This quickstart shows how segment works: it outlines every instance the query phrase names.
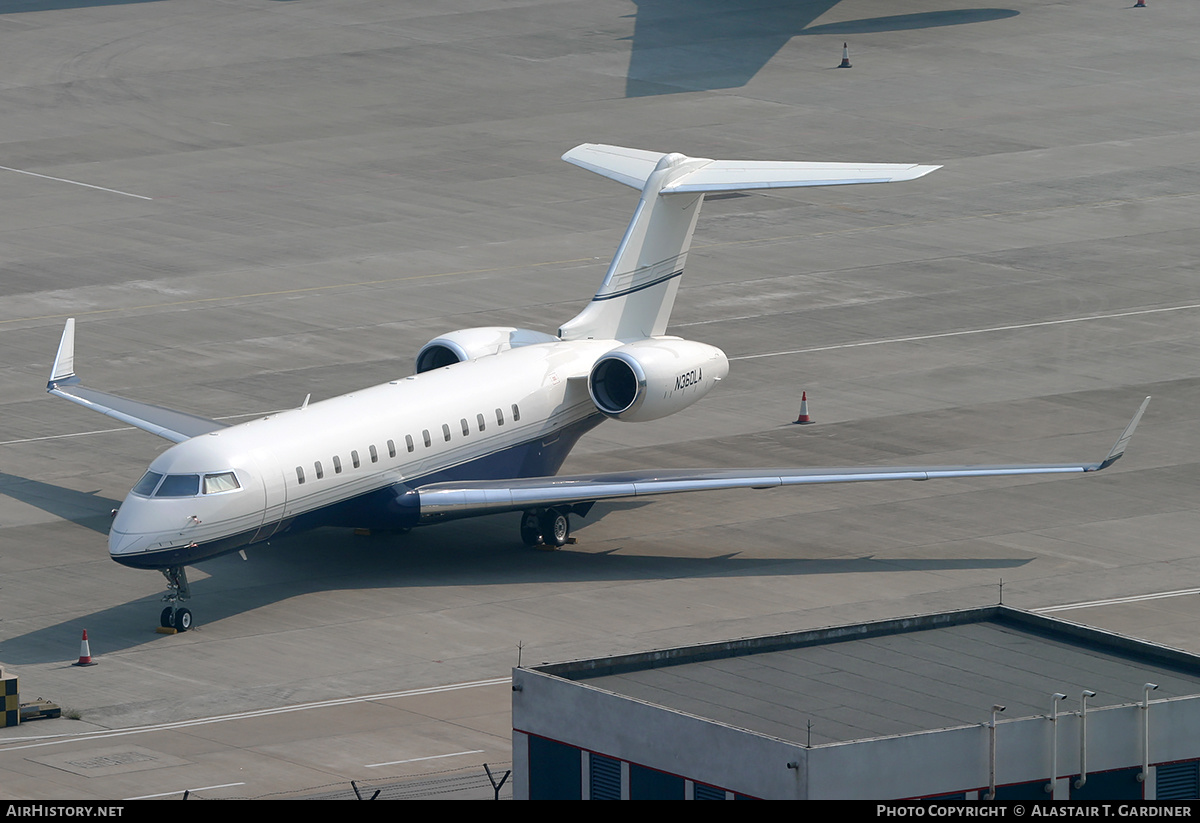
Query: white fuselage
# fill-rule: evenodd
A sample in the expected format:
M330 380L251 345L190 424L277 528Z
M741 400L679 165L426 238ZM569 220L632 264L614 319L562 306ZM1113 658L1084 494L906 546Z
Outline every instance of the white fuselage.
M589 340L529 345L382 384L196 437L169 448L150 465L150 472L168 477L199 476L198 493L176 496L130 491L112 525L108 546L114 559L131 566L159 568L222 553L266 538L305 516L317 523L318 513L372 493L446 475L488 456L511 453L518 465L507 464L503 477L556 472L537 459L541 444L568 428L599 417L587 391L586 378L596 359L621 343ZM239 488L204 490L210 478L233 471Z

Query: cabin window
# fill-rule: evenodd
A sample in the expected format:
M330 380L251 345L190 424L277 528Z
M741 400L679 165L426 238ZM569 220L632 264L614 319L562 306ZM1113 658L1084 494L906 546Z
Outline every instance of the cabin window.
M448 424L443 424L442 427L444 439L446 442L450 442L451 438L451 432Z
M342 466L341 461L339 456L334 456L332 459L335 473L342 473Z
M154 497L182 497L199 495L200 479L199 475L168 475L164 478Z
M298 484L304 484L305 480L305 475L302 467L296 467L297 480Z
M519 408L517 404L513 404L511 408L512 408L512 414L514 422L519 421L520 419L520 413Z
M406 435L405 437L407 452L411 453L415 450L415 446L414 441L411 435Z
M423 441L426 448L431 447L431 436L429 430L423 430Z
M357 450L352 450L351 454L352 464L353 468L360 468L360 459Z
M148 471L135 486L132 491L140 495L150 496L164 475L152 471Z
M460 421L463 434L464 437L470 434L469 426L468 422L466 418L462 418Z
M387 443L389 453L389 457L394 458L396 455L396 448L393 440L389 439Z
M209 494L232 491L240 489L240 485L234 472L225 472L205 475L203 482L203 494Z
M314 465L316 477L318 479L323 479L323 469L321 461L315 461Z
M484 415L481 413L477 415L477 423L479 431L482 432L484 431L486 426L485 421Z
M500 408L496 408L497 426L503 426L505 421L504 420L504 416L502 411Z
M369 451L372 463L378 462L378 453L376 448L373 444L369 447Z

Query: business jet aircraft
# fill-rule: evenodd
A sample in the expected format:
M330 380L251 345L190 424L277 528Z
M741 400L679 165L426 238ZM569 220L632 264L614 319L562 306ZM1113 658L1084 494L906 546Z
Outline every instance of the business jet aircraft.
M728 372L727 356L717 348L665 334L701 203L709 192L914 180L940 167L919 165L720 161L586 143L564 154L563 159L641 191L637 208L595 297L555 335L512 327L457 330L431 340L417 353L415 374L369 388L233 426L84 387L74 372L74 319L67 320L47 389L51 393L176 443L154 460L116 513L108 539L111 558L130 567L162 570L168 584L161 624L185 631L193 624L191 611L176 604L191 597L184 567L282 534L327 525L400 530L447 519L522 510L520 534L526 544L560 547L569 539L569 514L585 515L596 501L678 492L842 482L1090 472L1104 469L1120 457L1149 401L1148 397L1111 451L1100 462L1040 465L636 471L584 476L554 476L578 438L607 418L632 423L655 420L687 408L711 390Z

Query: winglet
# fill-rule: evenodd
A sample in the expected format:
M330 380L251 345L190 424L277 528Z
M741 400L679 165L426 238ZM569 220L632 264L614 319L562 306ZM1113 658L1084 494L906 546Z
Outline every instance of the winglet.
M60 342L50 378L47 385L47 390L54 388L56 384L72 382L79 382L75 375L73 362L74 358L75 318L68 318Z
M1094 470L1098 471L1107 468L1122 456L1126 447L1130 441L1137 426L1152 397L1147 396L1107 456Z

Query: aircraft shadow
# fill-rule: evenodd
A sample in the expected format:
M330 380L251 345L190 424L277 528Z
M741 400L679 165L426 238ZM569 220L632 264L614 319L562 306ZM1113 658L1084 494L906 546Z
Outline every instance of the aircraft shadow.
M0 3L0 15L84 8L113 5L139 4L159 1L157 0L7 0Z
M403 535L357 536L347 529L321 529L249 549L247 562L235 554L196 564L209 578L192 573L193 608L199 632L212 623L302 595L330 591L412 590L466 587L544 584L552 589L561 583L633 581L693 577L795 576L923 570L1008 569L1026 564L1027 559L997 558L878 559L872 556L827 559L741 556L735 551L712 556L625 555L611 551L591 552L569 546L558 552L531 551L516 539L516 514L449 523ZM4 640L3 659L9 665L43 664L61 660L65 667L77 658L80 629L88 629L94 656L173 639L152 633L161 607L156 577L144 572L151 595Z
M823 35L844 36L985 22L1018 15L1016 9L961 9L878 17L809 27L811 23L838 4L839 0L670 0L634 0L637 6L625 97L637 97L693 91L738 88L746 85L792 37L800 35ZM161 0L0 0L0 15L115 5L144 4Z
M722 0L634 0L638 6L626 87L626 98L745 86L792 37L802 35L849 35L939 27L991 21L1019 15L1018 10L994 8L950 10L870 18L808 27L812 22L838 4L838 0L795 0L781 3L770 0L744 0L736 4Z
M0 15L98 7L102 6L143 4L151 2L159 2L163 0L0 0ZM290 0L276 0L276 2L287 2Z
M838 36L950 26L991 21L1017 16L1019 12L1013 9L988 8L984 9L963 9L868 18L820 25L807 28L798 34L805 35L834 35Z
M119 506L120 501L99 496L97 492L81 492L59 486L0 472L0 494L38 508L57 517L82 526L107 536L111 520L111 510Z

